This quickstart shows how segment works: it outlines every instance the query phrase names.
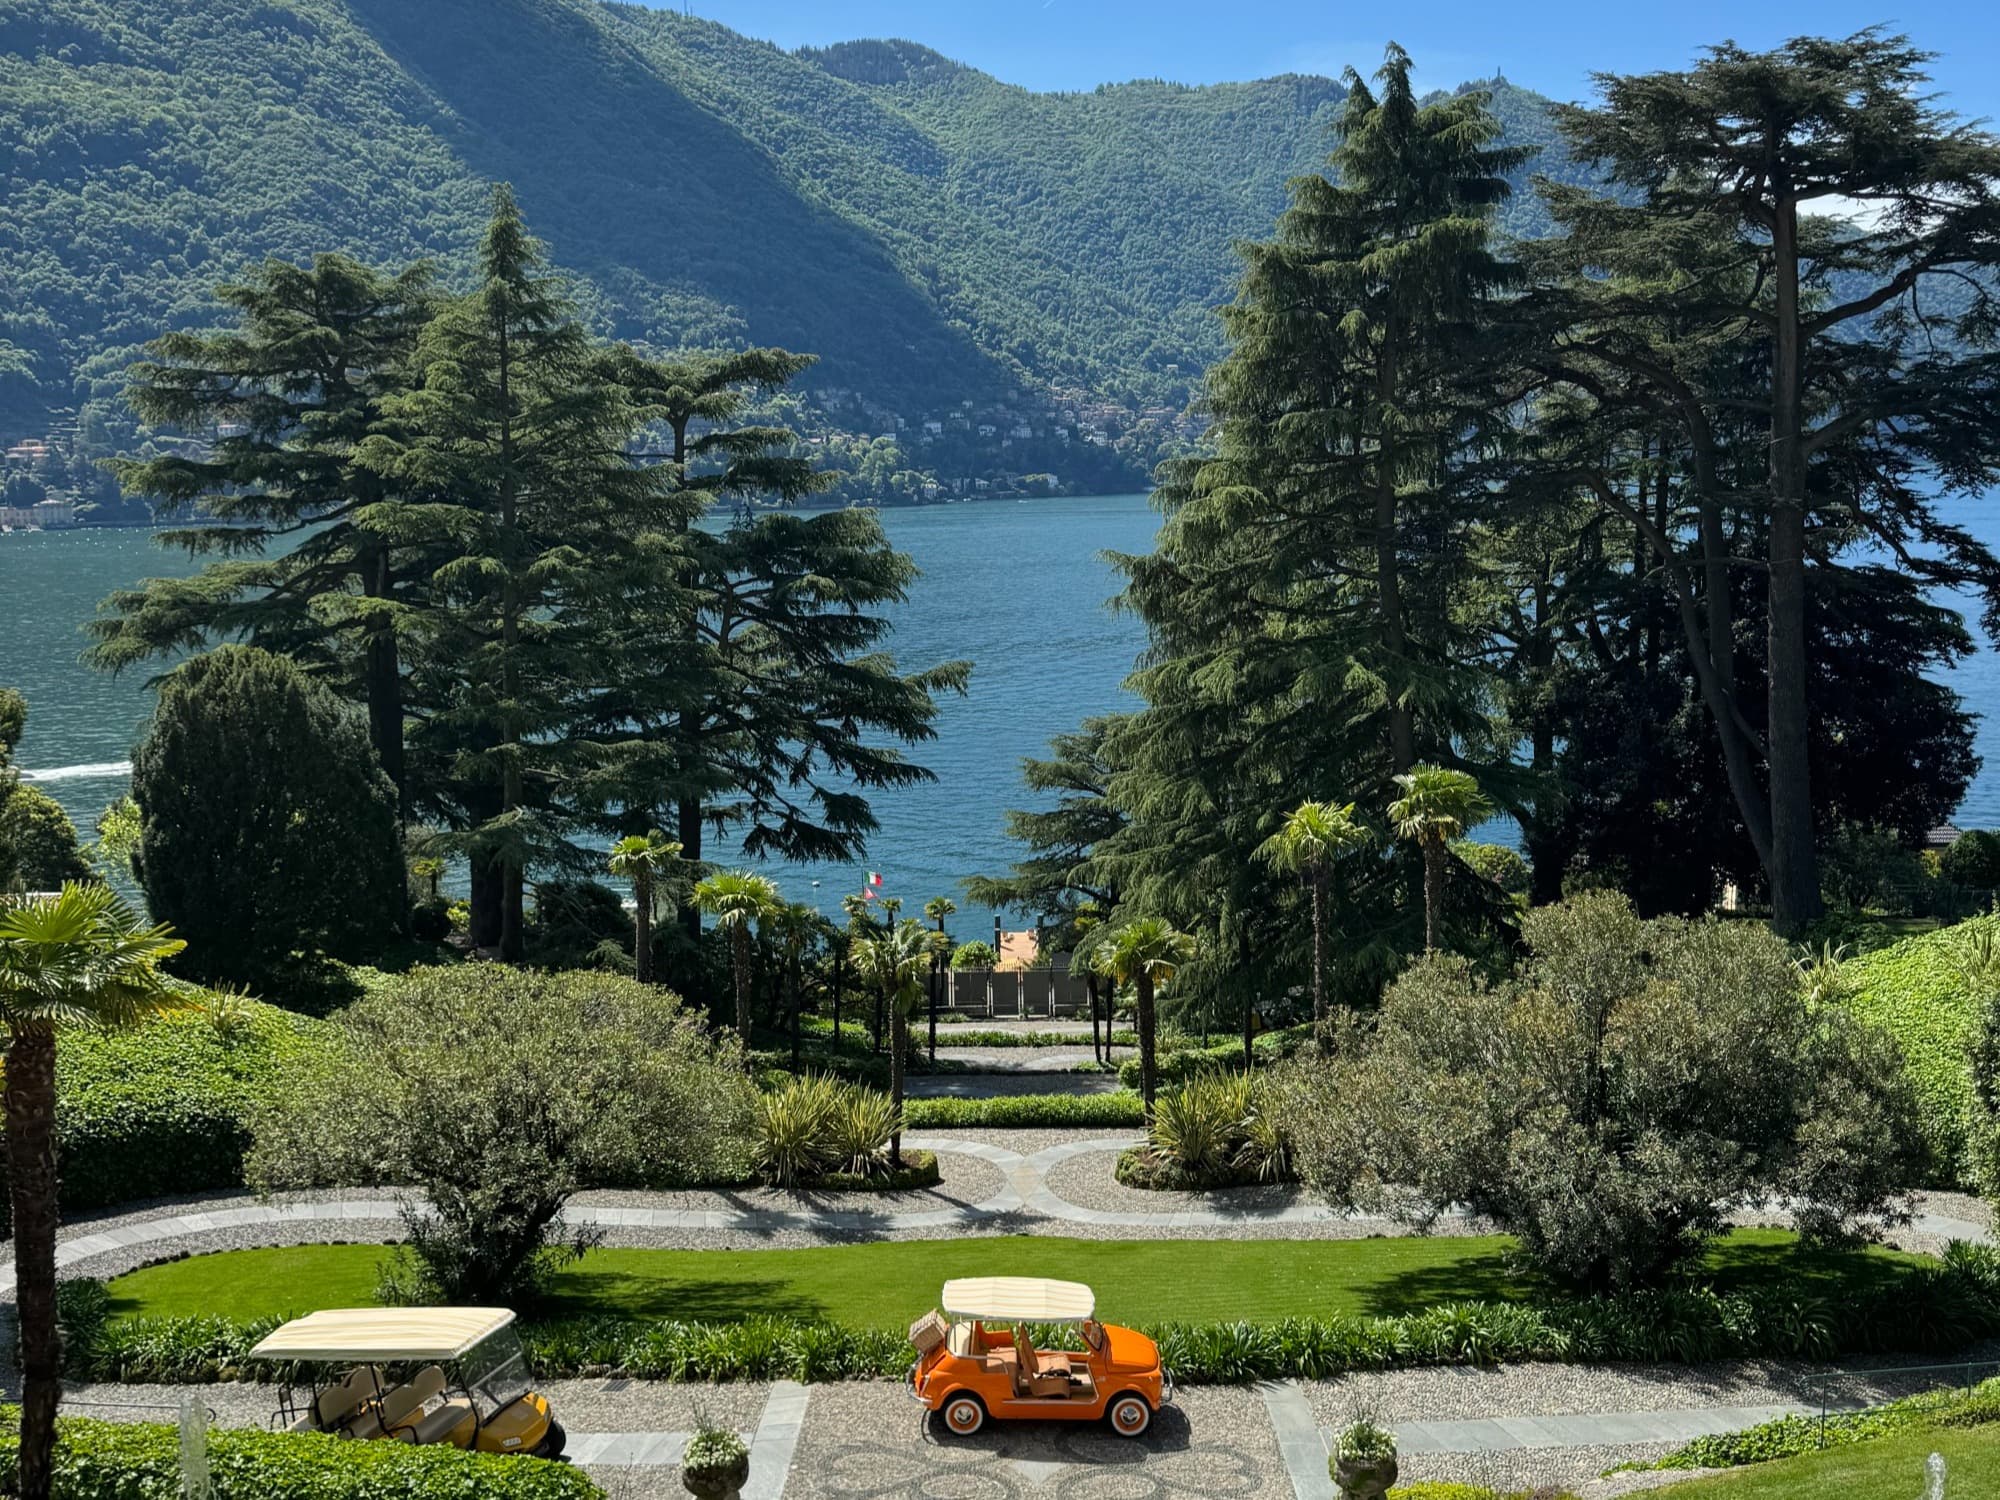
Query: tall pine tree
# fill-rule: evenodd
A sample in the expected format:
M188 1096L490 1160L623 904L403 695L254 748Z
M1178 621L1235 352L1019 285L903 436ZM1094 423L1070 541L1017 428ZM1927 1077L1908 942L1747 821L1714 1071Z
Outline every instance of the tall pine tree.
M479 284L426 326L415 354L417 384L383 402L389 426L362 445L361 460L384 478L455 507L454 554L429 577L432 603L412 665L412 750L431 815L445 826L438 847L469 859L473 940L515 960L522 954L525 875L531 865L574 859L564 789L577 751L568 734L580 695L616 668L602 634L606 600L651 582L653 512L671 490L665 474L634 463L627 453L636 415L621 386L603 376L598 352L503 185L479 250Z
M1728 542L1715 530L1701 544L1705 568L1754 567L1764 578L1764 698L1761 740L1736 688L1711 669L1704 687L1727 754L1762 766L1731 765L1731 782L1761 848L1778 929L1794 933L1820 911L1812 780L1811 572L1857 537L1892 554L1913 578L1985 592L1990 625L2000 620L2000 567L1987 549L1936 514L1940 494L1984 491L2000 479L2000 313L1989 274L2000 262L2000 142L1931 103L1924 55L1903 39L1869 31L1841 40L1801 38L1760 54L1725 43L1688 71L1602 78L1603 105L1562 109L1557 120L1572 155L1606 172L1618 197L1550 189L1549 198L1575 247L1574 284L1624 273L1616 291L1573 285L1592 305L1578 386L1591 392L1590 363L1615 370L1620 390L1657 408L1690 451L1696 493L1747 518ZM1747 420L1756 426L1755 465L1706 464ZM1714 573L1700 585L1710 610L1721 611L1731 592ZM1706 628L1710 669L1728 636L1713 614ZM1669 543L1652 542L1663 564L1684 569Z

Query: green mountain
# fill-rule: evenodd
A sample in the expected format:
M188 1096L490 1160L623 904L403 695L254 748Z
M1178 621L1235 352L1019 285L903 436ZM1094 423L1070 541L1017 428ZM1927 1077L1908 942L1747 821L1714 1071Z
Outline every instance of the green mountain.
M257 257L339 248L385 263L431 256L448 275L463 269L491 181L509 180L604 333L673 345L761 341L820 353L808 389L850 393L880 417L995 402L1178 406L1221 342L1212 308L1230 295L1233 239L1267 232L1290 174L1318 168L1342 88L1330 79L1297 76L1203 88L1140 81L1078 94L1032 94L905 42L859 42L793 54L683 14L591 0L0 0L0 436L39 432L53 409L111 410L123 363L163 324L205 318L207 288ZM1498 82L1495 107L1521 137L1546 137L1545 100ZM1510 227L1533 229L1536 206L1524 196Z

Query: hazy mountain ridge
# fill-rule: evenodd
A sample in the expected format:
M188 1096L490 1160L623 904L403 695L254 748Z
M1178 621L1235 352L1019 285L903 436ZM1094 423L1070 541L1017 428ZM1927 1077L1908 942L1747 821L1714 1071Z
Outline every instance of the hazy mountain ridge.
M675 12L576 0L0 0L0 433L27 431L45 410L114 395L118 370L160 325L206 317L209 287L256 258L339 247L381 262L435 257L448 277L464 270L489 181L509 179L604 332L666 343L773 342L821 353L818 384L847 388L899 413L1050 388L1141 403L1178 403L1221 343L1211 309L1231 292L1234 239L1267 232L1289 175L1319 167L1343 89L1333 80L1298 76L1199 88L1143 81L1072 94L1032 94L908 42L858 42L795 54ZM1523 134L1545 134L1544 100L1501 85L1495 107Z

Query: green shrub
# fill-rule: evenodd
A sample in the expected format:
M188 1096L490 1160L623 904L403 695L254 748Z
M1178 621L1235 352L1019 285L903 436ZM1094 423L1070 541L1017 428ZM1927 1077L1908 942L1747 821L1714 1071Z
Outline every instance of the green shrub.
M1940 873L1947 879L1959 885L1982 889L2000 888L2000 832L1988 830L1969 830L1960 834L1942 853L1939 860Z
M1106 1128L1142 1125L1144 1118L1142 1103L1137 1094L1124 1091L1084 1095L1009 1095L981 1100L942 1097L907 1100L905 1107L905 1125L908 1130L999 1128Z
M599 1500L603 1492L578 1468L523 1456L474 1454L443 1446L416 1446L392 1442L354 1443L319 1434L268 1433L251 1429L221 1429L208 1435L209 1465L213 1500L466 1500ZM59 1424L53 1494L56 1500L178 1500L182 1493L180 1433L175 1425L114 1423L66 1417ZM0 1409L0 1489L12 1494L18 1457L18 1408Z
M1524 899L1530 891L1531 873L1526 860L1515 850L1503 845L1461 840L1450 844L1451 852L1476 874L1495 885L1510 896Z
M1917 852L1909 848L1893 830L1842 824L1823 838L1820 859L1822 889L1828 905L1837 908L1907 913L1914 909L1933 880Z
M1849 1010L1886 1030L1898 1043L1920 1106L1919 1123L1928 1159L1928 1180L1953 1186L1971 1181L1966 1132L1973 1101L1968 1056L1983 998L1970 978L1989 959L2000 936L2000 918L1989 916L1905 940L1842 965Z
M1513 975L1494 983L1461 958L1430 955L1411 966L1386 992L1374 1031L1343 1036L1332 1057L1298 1073L1287 1113L1301 1174L1332 1203L1422 1224L1458 1204L1517 1237L1530 1264L1570 1285L1598 1290L1658 1285L1724 1230L1727 1212L1784 1194L1801 1235L1821 1241L1869 1231L1892 1218L1922 1160L1916 1139L1917 1103L1889 1038L1826 999L1823 977L1814 972L1816 999L1788 947L1752 923L1639 919L1621 893L1595 892L1525 913L1520 926L1529 951Z
M63 1031L57 1050L58 1123L63 1207L74 1210L145 1198L241 1187L248 1140L247 1110L263 1086L318 1046L324 1024L236 996L210 999L208 1010L176 1012L136 1028L104 1033L78 1028ZM0 1227L8 1212L5 1192L0 1190Z
M554 1262L581 1253L591 1236L560 1224L570 1195L588 1186L676 1187L739 1177L748 1169L755 1099L732 1038L716 1037L669 992L617 976L588 972L550 973L483 965L418 969L396 978L344 1011L322 1054L258 1102L248 1176L263 1190L395 1184L422 1188L424 1208L403 1213L410 1246L445 1301L529 1300Z

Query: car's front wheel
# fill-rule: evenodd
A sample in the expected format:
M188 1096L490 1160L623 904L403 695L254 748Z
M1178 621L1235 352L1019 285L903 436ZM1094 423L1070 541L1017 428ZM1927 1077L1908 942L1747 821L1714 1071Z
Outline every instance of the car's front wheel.
M949 1398L941 1409L945 1425L952 1434L963 1437L975 1434L984 1426L987 1414L983 1403L977 1396L967 1393L960 1393Z
M1122 1437L1135 1438L1143 1434L1150 1425L1153 1410L1143 1397L1134 1393L1128 1393L1113 1399L1107 1410L1107 1418L1113 1430Z
M563 1452L566 1445L566 1432L561 1423L551 1418L545 1437L534 1451L534 1455L548 1460L558 1458Z

